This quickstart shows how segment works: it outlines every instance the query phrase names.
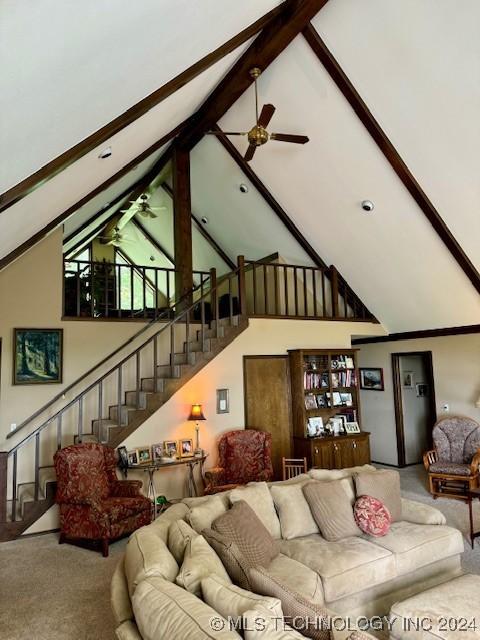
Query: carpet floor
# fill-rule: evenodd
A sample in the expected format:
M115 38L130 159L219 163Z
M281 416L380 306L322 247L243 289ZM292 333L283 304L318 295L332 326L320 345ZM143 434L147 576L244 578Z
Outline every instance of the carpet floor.
M48 534L0 544L0 640L115 640L114 621L110 606L110 581L115 567L126 544L125 539L110 546L110 556L105 560L99 553L69 545L58 545L58 534ZM415 466L401 470L402 495L435 506L445 514L448 524L461 530L465 536L464 570L480 575L480 542L476 543L475 551L471 549L468 538L469 527L467 505L459 501L446 499L433 500L426 489L426 474L422 466ZM475 506L476 520L480 529L480 501Z

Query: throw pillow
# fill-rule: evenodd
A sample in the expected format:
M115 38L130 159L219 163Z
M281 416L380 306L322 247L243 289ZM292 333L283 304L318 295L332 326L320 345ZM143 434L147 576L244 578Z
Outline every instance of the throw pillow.
M244 487L237 488L231 491L230 496L230 501L232 505L239 501L245 501L255 513L260 520L275 539L281 539L280 523L276 513L272 496L266 482L260 482L258 483L252 483Z
M355 502L354 513L355 521L362 532L374 537L383 537L389 532L392 522L391 516L385 505L380 501L370 496L362 496Z
M249 505L245 501L234 502L231 509L212 522L212 529L236 544L250 567L259 565L266 566L279 554L279 542L274 540L267 529Z
M270 490L279 515L282 538L286 540L309 535L319 532L318 526L313 518L312 513L303 493L302 489L305 483L304 481L299 483L280 486L272 486Z
M176 585L159 578L146 578L138 587L132 599L133 610L140 634L136 633L133 637L140 637L146 640L170 639L179 640L240 640L239 634L229 628L227 620L222 619L220 615L200 599ZM212 630L212 620L216 622L219 630Z
M184 560L176 579L176 583L188 591L201 597L201 580L211 574L216 574L228 583L232 582L231 581L221 561L218 556L202 535L198 535L194 538L188 540L185 550Z
M213 496L197 506L193 506L185 518L197 533L201 533L203 529L210 528L213 521L228 510L223 501L219 496Z
M286 625L283 619L279 619L271 615L269 611L258 605L256 608L245 612L243 616L243 627L245 640L302 640L304 636Z
M329 621L329 615L326 609L320 605L310 602L304 597L290 589L283 583L270 574L266 569L260 567L249 569L249 577L253 590L260 594L272 596L280 600L285 621L299 631L305 636L317 640L330 640ZM302 622L302 628L298 628L297 622Z
M140 529L131 536L126 547L124 564L130 598L133 595L138 584L147 577L154 576L159 576L169 581L173 582L178 573L178 566L173 556L159 535L158 535L148 527Z
M197 536L197 532L192 529L184 520L176 520L170 524L168 535L168 547L175 559L180 566L183 561L185 549L188 540Z
M361 535L361 531L356 524L353 513L353 509L349 499L341 484L342 480L327 482L313 481L304 485L303 490L304 494L312 512L314 518L324 538L328 541L338 541L348 537Z
M235 584L247 590L250 590L250 583L248 577L248 570L250 566L247 562L235 543L211 529L204 529L202 534L210 545L218 555L231 579Z
M282 607L279 599L259 595L243 589L235 585L227 584L215 575L211 575L201 581L203 600L222 616L230 620L233 618L238 619L246 611L259 605L270 611L271 615L279 618L283 617Z
M365 495L371 496L381 501L388 509L394 522L401 520L402 516L402 508L400 486L400 476L398 471L390 470L378 470L374 472L361 473L354 476L357 497Z

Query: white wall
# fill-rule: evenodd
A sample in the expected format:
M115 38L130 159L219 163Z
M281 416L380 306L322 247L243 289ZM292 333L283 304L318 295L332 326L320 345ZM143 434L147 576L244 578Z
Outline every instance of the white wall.
M250 320L249 326L242 334L183 387L162 407L123 443L129 449L152 444L171 439L194 438L194 423L186 421L192 403L202 403L207 421L200 423L200 443L209 455L206 467L214 466L216 462L216 441L222 432L244 427L243 355L276 354L286 354L287 349L304 348L350 348L352 335L381 335L385 333L381 325L362 323L274 320ZM154 475L157 492L171 498L177 498L185 495L186 468L161 469ZM230 413L216 415L216 388L228 388L230 392ZM57 526L57 510L52 509L37 523L27 532L50 529ZM129 472L129 478L137 478L146 481L146 474L142 472Z
M464 415L480 421L480 410L474 406L480 394L480 334L475 334L410 340L387 343L359 345L359 367L380 367L384 369L385 391L360 391L363 423L364 429L371 432L372 459L377 462L398 465L396 441L391 354L395 353L419 351L432 351L435 385L437 417L443 415L443 404L449 403L450 414Z

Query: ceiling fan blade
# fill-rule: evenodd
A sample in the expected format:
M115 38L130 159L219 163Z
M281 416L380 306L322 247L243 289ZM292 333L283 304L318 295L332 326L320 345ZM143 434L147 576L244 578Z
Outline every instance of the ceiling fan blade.
M229 136L236 135L243 136L247 135L247 132L233 132L215 131L208 131L207 134L220 136L225 135Z
M250 144L244 157L245 161L249 162L253 157L258 146Z
M280 141L298 144L304 144L309 142L309 138L306 136L289 134L273 133L270 135L270 139Z
M155 219L159 216L152 211L141 211L137 213L142 217L144 218Z
M268 125L275 112L276 108L273 104L265 104L263 107L258 120L258 125L266 129Z

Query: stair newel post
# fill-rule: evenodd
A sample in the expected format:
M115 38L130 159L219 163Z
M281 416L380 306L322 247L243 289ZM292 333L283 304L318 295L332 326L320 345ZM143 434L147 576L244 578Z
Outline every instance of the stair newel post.
M332 304L332 317L337 318L339 313L338 296L339 291L338 290L338 273L335 267L332 265L330 266L331 280Z
M215 322L215 336L218 337L219 333L218 329L219 325L219 305L217 287L217 282L216 269L212 268L210 271L211 295L211 308L212 318Z
M8 467L8 452L0 452L0 523L5 523L7 520L7 489Z
M238 276L238 284L239 306L239 311L242 318L247 317L247 303L246 292L245 269L245 259L243 255L237 256Z

